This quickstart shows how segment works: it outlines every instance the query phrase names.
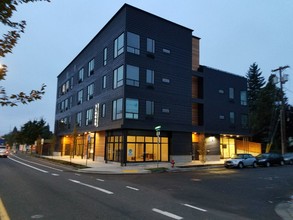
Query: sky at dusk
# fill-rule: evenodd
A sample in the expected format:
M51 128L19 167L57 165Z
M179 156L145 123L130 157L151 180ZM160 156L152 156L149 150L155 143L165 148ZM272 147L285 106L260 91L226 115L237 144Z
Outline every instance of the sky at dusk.
M20 105L16 107L0 107L0 136L9 133L16 126L18 130L22 125L31 120L43 118L49 123L50 129L54 132L54 123L56 100L57 76L89 42L125 3L129 4L168 20L194 30L192 34L200 38L200 64L208 66L242 76L246 75L250 65L256 62L261 70L266 82L272 70L288 64L291 68L286 69L284 73L289 75L289 81L284 84L284 90L289 100L289 104L293 105L293 0L247 0L243 1L237 0L132 0L125 1L119 0L51 0L51 3L43 2L24 4L19 6L13 18L14 21L27 20L27 26L25 31L12 53L0 60L0 63L8 65L8 73L5 81L0 81L0 85L5 87L8 94L15 93L22 91L29 92L33 89L39 89L43 83L47 85L46 92L42 100L26 105ZM4 33L5 28L1 24L0 35Z

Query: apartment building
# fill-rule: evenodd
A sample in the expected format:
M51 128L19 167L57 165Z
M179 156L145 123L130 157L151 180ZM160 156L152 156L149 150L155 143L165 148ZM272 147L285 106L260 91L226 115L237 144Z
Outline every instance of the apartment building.
M94 160L114 161L122 164L138 162L165 162L173 160L177 162L185 162L198 159L202 156L214 160L229 156L237 151L237 143L243 143L248 137L247 123L246 78L201 65L199 49L200 39L194 35L192 30L129 5L125 4L58 76L55 127L55 133L57 137L57 150L63 155L72 155L90 158Z

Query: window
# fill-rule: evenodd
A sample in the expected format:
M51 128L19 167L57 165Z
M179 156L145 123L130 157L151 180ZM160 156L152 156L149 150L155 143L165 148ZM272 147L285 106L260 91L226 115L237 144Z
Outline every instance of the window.
M152 101L146 101L146 115L151 116L149 115L154 115L154 102Z
M139 55L140 53L140 36L130 32L128 32L127 35L127 52L133 53Z
M78 83L80 83L84 81L84 68L81 68L78 73Z
M152 70L147 69L146 72L146 83L153 84L154 84L154 71Z
M85 124L87 125L91 125L93 122L93 108L91 108L87 110L86 113L86 120Z
M101 117L103 117L103 119L106 115L106 104L102 104L101 113Z
M105 89L106 87L106 86L107 80L106 82L107 78L105 74L102 78L102 89Z
M234 100L234 88L229 88L229 98L230 100Z
M70 89L74 88L73 87L74 81L74 77L72 75L70 85Z
M88 76L90 76L94 74L94 59L92 59L88 64Z
M65 99L64 103L65 111L69 109L69 99Z
M127 65L126 78L126 83L127 85L136 86L138 87L139 85L139 68L135 66Z
M248 127L248 115L244 114L242 114L241 117L241 124L242 128L243 128L247 129Z
M127 98L126 101L126 107L125 114L125 118L132 119L138 119L139 105L139 103L137 99L133 99Z
M115 58L124 52L124 33L122 33L119 37L115 39L114 44L114 58Z
M94 90L94 83L90 84L87 88L87 100L89 100L93 98Z
M76 125L77 127L81 127L82 123L82 112L78 112L76 115Z
M147 52L154 53L155 53L155 41L153 39L147 38Z
M234 112L230 112L229 115L230 120L230 124L234 125L235 123L235 113Z
M78 105L82 104L83 100L83 90L80 90L77 95L77 105Z
M112 111L113 115L113 120L117 120L122 118L122 100L124 99L120 98L122 99L114 100L113 103L113 107L112 105L113 109Z
M114 70L114 75L113 79L114 79L113 85L114 89L119 87L123 85L123 74L124 76L123 71L124 67L123 65L121 66L117 69Z
M245 91L241 91L240 94L241 105L246 106L247 104L247 92Z
M104 48L103 53L103 65L106 66L107 64L107 50L108 52L107 48L108 47Z

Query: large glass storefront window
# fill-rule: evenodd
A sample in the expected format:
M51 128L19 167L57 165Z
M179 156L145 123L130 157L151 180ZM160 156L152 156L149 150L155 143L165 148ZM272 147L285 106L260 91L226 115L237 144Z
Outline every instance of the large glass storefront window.
M169 152L168 137L161 137L159 145L158 142L157 137L147 136L126 136L126 155L125 162L140 162L163 161L169 161ZM106 156L108 161L122 161L122 147L123 145L122 136L111 136L107 138L107 152Z
M235 144L235 140L234 138L230 138L225 136L221 136L220 141L221 158L229 158L235 154L236 152Z

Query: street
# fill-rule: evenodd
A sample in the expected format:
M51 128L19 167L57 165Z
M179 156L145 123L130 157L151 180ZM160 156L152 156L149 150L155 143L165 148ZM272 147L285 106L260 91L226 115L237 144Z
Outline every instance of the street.
M276 213L275 208L279 203L289 201L293 193L293 176L292 172L293 166L275 166L268 168L227 169L223 168L193 169L187 172L178 172L158 173L139 175L108 175L79 173L71 167L24 155L18 154L5 159L0 157L0 200L3 204L2 210L6 211L11 220L36 219L138 219L281 219Z

